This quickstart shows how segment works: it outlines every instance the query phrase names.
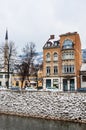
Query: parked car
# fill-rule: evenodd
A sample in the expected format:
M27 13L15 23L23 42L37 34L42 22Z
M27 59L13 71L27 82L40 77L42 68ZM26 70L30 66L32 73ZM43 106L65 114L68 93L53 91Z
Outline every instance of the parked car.
M81 92L86 92L86 88L80 88L76 91Z
M30 91L36 91L38 90L32 87L26 87L25 90Z
M58 91L58 89L54 87L49 87L45 89L47 90L45 91L55 91L53 92Z
M0 86L0 90L7 90L7 88L2 86Z
M11 87L8 88L15 91L20 91L21 90L20 87L16 86L13 86Z

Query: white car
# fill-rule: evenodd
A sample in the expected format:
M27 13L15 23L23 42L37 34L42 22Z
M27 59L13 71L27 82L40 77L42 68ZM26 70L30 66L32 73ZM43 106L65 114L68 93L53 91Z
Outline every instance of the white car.
M7 88L2 86L0 86L0 90L7 90Z
M58 90L59 89L52 87L48 87L50 88L46 88L46 91L50 91L57 92Z
M30 91L36 91L38 90L32 87L26 87L25 90Z

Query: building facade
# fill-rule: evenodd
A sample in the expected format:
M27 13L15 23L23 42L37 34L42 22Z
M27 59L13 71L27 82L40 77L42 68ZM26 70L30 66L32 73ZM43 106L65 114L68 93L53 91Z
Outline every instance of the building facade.
M82 61L81 58L81 44L79 34L77 32L69 33L71 32L64 34L60 35L60 39L55 39L54 35L51 35L47 42L45 44L43 48L43 85L44 89L47 88L53 87L58 89L60 91L69 91L78 90L76 89L80 87L80 77L79 73Z
M39 89L42 88L43 84L42 85L43 73L42 73L42 70L38 70L38 72L37 72L37 76L35 75L27 77L23 80L22 76L17 73L15 73L12 75L12 86L17 86L20 87L21 89L22 87L25 88L25 87L33 87L33 88L38 88ZM22 81L23 80L23 81Z
M80 74L81 84L81 88L86 88L86 63L83 63L81 67Z
M8 30L6 30L5 38L5 42L2 47L2 53L0 53L0 86L4 87L8 87L12 86L12 73L13 75L12 71L9 70L9 73L8 70L8 53L9 55L8 48L9 50L8 45Z

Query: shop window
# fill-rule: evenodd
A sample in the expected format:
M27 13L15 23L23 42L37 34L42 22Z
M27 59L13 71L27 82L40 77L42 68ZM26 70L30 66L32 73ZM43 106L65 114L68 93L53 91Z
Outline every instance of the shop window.
M53 79L53 87L55 88L59 88L59 80L57 79Z

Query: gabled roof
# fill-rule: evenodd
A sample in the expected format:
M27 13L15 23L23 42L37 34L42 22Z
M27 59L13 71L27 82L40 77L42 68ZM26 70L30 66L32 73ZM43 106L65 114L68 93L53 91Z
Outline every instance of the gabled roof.
M59 40L55 38L49 38L47 42L45 44L43 48L48 48L55 47L59 47Z

